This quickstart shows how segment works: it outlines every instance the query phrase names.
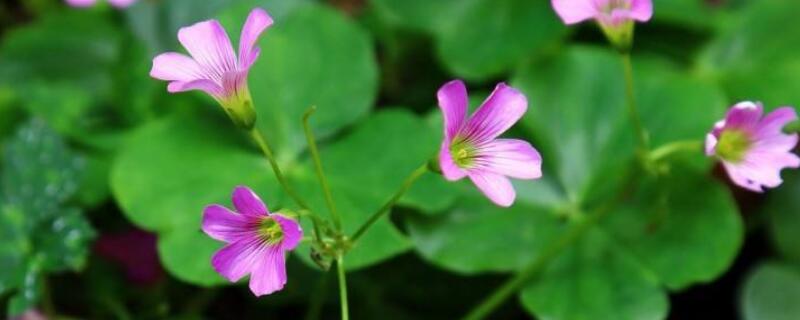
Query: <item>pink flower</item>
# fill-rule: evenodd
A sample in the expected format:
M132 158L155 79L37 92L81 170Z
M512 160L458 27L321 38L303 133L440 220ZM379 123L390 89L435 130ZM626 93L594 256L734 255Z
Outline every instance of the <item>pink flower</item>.
M551 0L553 8L565 24L576 24L591 19L596 20L610 41L620 49L624 51L630 48L633 35L633 21L645 22L650 20L653 14L652 0Z
M785 168L800 168L800 158L792 152L798 141L798 134L784 134L781 129L788 123L798 119L794 109L790 107L781 107L763 117L763 107L760 103L746 102L740 102L731 108L724 119L716 123L712 131L707 135L705 148L707 156L714 156L721 160L725 169L734 183L744 188L757 192L762 192L764 187L773 188L779 186L782 182L780 171Z
M218 101L226 112L237 125L249 129L255 122L255 115L247 83L248 71L258 57L260 50L256 45L261 33L274 22L265 10L256 7L249 15L242 29L239 44L238 60L228 35L221 24L215 20L207 20L179 30L178 39L192 57L174 52L164 53L154 58L150 75L157 79L169 81L168 91L173 93L194 90L200 90L206 92Z
M202 230L214 239L229 243L213 256L212 261L213 267L219 274L234 283L250 273L249 288L257 296L270 294L282 289L286 282L285 252L295 249L302 238L303 233L301 228L295 220L286 216L269 212L266 206L252 190L246 187L240 186L233 191L232 200L237 212L233 212L220 205L212 205L205 208L203 217Z
M75 7L88 7L92 6L96 4L97 0L65 0L68 5ZM135 0L107 0L111 5L118 8L125 8L130 6L137 1Z
M600 24L616 25L633 20L643 22L649 21L652 16L653 12L652 0L551 0L552 6L565 24L576 24L591 19L596 19Z
M463 82L455 80L444 85L438 92L439 105L444 115L444 139L442 143L439 158L441 168L445 178L452 181L467 177L492 201L498 205L507 207L514 203L515 191L508 177L523 179L535 179L541 177L541 156L528 142L514 139L497 139L497 137L508 129L521 118L527 108L527 99L519 91L502 83L498 84L493 92L474 113L471 117L467 117L468 105L468 96Z

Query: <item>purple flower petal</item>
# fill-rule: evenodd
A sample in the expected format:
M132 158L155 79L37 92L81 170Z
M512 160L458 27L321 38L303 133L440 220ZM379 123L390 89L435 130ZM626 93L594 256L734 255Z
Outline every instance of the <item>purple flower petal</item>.
M267 295L273 293L282 289L287 281L285 262L285 252L279 247L275 246L268 249L262 257L260 263L256 264L250 276L249 287L252 292L257 296Z
M514 139L498 139L483 145L479 147L479 161L478 165L480 169L507 176L520 179L536 179L542 176L541 166L542 162L540 154L526 141Z
M237 211L243 215L260 216L269 215L269 211L267 207L255 192L249 188L244 186L237 186L232 195L232 201Z
M508 129L521 118L527 109L527 100L524 95L515 89L504 84L503 83L498 84L493 92L472 116L468 121L461 134L467 139L478 144L487 142L497 137Z
M248 70L243 70L241 71L232 71L228 72L223 76L222 81L222 86L223 90L226 94L226 98L235 95L239 96L241 92L247 88L247 82Z
M185 55L174 52L169 52L158 55L154 58L152 68L150 72L150 76L157 79L169 81L180 81L187 82L199 79L203 79L205 76L201 66L193 59Z
M66 0L67 4L73 7L78 7L80 8L93 6L96 2L96 0Z
M452 141L465 122L468 108L468 97L466 89L463 82L459 80L453 80L442 86L437 93L439 104L444 116L444 133L447 140Z
M266 11L260 8L255 8L250 13L242 29L239 45L239 65L241 69L248 69L255 61L259 54L260 50L256 45L258 39L263 31L271 25L272 25L273 21Z
M303 232L301 226L293 219L289 217L284 216L280 214L272 214L271 216L280 226L283 233L283 238L281 241L281 248L286 251L290 251L297 247L301 240L303 236Z
M189 91L194 90L199 90L203 91L212 96L216 98L221 98L223 94L222 88L214 82L210 80L200 79L186 82L182 81L176 81L170 82L167 88L168 92L172 93Z
M594 2L594 0L552 0L551 3L555 11L565 24L576 24L595 17L600 13L597 6Z
M217 272L231 282L237 282L246 275L254 270L257 265L264 262L265 253L270 247L263 244L259 238L254 236L242 239L227 245L215 253L212 259L212 265L216 272Z
M465 170L458 167L453 160L451 153L449 149L450 145L446 140L442 145L439 156L439 164L442 171L443 175L447 180L454 181L459 180L463 178L467 175Z
M797 115L794 109L790 107L781 107L773 111L765 116L756 127L755 136L756 144L753 148L769 148L778 151L791 151L797 145L798 139L797 134L786 134L782 131L784 126L798 119Z
M126 8L130 6L138 0L108 0L111 5L117 8Z
M759 120L763 113L763 107L759 104L751 102L740 102L730 109L725 118L724 127L741 129L749 131L755 130Z
M181 43L202 68L207 78L219 83L226 72L236 70L236 57L229 38L226 32L219 22L215 20L207 20L188 27L181 28L178 33L178 38Z
M653 13L653 7L652 0L631 0L631 7L629 10L629 16L631 19L643 22L649 21L652 17Z
M211 205L204 209L202 225L202 230L212 238L218 240L226 242L234 242L240 240L245 237L254 236L254 232L253 225L258 225L255 218L237 214L220 205Z
M496 204L503 207L509 207L515 201L515 191L509 179L501 174L493 173L481 170L470 170L468 175L474 184L492 201Z

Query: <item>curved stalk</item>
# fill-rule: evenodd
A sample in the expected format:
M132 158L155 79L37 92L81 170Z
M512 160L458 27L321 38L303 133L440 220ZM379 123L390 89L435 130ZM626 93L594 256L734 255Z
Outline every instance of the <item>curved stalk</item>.
M313 132L309 124L309 117L316 111L316 107L312 106L304 113L303 122L304 131L307 139L308 146L314 162L316 174L324 195L325 201L337 231L342 232L342 227L341 218L336 208L328 182L324 173L316 142L314 138Z

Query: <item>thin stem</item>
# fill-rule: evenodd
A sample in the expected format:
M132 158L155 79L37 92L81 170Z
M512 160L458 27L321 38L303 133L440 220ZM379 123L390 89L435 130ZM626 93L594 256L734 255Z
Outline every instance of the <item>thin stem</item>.
M639 146L641 150L648 150L648 137L639 115L635 98L633 72L633 70L630 53L628 52L622 52L621 55L623 66L626 85L626 102L630 120L634 128L638 140Z
M340 254L337 259L337 269L339 288L340 297L341 313L341 320L349 320L349 311L347 293L347 286L343 258Z
M657 162L667 158L677 153L686 152L702 152L703 142L694 140L689 140L685 141L679 141L670 143L660 147L650 152L649 159L654 162Z
M269 145L262 132L256 127L254 127L248 131L252 139L257 143L263 154L270 164L275 176L285 191L294 201L298 206L307 211L312 215L310 208L293 190L284 176L275 158ZM312 222L314 230L315 236L318 240L321 235L317 219L312 216Z
M599 221L611 211L618 203L622 201L629 190L629 187L633 185L635 177L634 170L629 170L628 180L628 184L624 186L618 196L611 199L600 206L589 215L582 219L559 238L544 249L540 255L532 262L506 282L481 303L470 311L463 319L466 320L475 320L484 319L512 295L518 291L541 272L554 259L578 240Z
M342 228L341 218L337 210L325 175L323 169L317 146L314 137L313 132L309 124L309 118L316 110L316 106L311 106L305 113L303 117L303 125L309 149L314 161L316 174L323 192L326 204L331 215L335 226L338 231L341 232Z
M410 188L416 180L428 171L428 163L425 163L414 171L409 175L395 194L380 208L355 232L351 238L351 242L354 243L376 222L396 204L400 199Z

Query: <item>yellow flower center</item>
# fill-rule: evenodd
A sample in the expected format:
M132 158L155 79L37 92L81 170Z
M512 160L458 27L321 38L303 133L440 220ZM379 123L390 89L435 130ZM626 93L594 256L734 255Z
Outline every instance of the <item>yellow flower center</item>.
M467 168L471 166L474 162L476 155L476 149L469 143L460 139L456 138L454 143L451 145L450 150L454 162L458 167L463 168Z
M752 143L748 135L744 132L740 130L733 130L729 129L723 131L720 136L716 148L716 154L722 159L731 162L739 162L744 159L745 154L749 149Z
M261 220L258 226L257 231L262 240L269 243L276 243L281 241L283 237L283 231L277 221L270 217L266 217L262 220Z

